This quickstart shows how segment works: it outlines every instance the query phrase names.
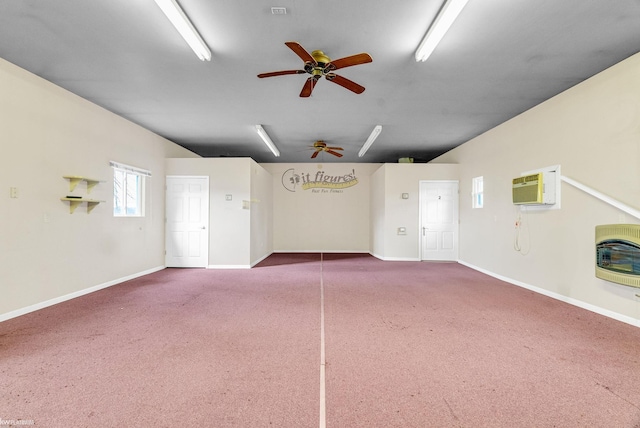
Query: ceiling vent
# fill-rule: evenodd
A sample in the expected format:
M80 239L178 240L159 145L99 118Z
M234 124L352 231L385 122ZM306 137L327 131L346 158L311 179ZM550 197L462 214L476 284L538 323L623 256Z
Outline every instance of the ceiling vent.
M274 15L286 15L287 13L286 7L271 7L271 13Z

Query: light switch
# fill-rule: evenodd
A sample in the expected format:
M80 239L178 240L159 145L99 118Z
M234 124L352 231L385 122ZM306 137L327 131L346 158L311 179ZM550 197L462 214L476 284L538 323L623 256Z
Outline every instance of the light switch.
M225 199L227 201L232 201L232 194L226 194Z
M409 199L409 194L407 193L402 193L402 199Z
M399 227L397 230L397 234L400 235L406 235L406 227Z

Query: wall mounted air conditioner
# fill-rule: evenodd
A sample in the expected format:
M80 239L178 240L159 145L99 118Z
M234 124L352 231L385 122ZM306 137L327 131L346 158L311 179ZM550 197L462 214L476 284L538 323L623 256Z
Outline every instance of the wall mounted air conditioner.
M513 204L520 205L552 205L556 203L556 193L555 189L556 181L555 172L551 171L541 171L536 173L514 178L512 181L512 196Z

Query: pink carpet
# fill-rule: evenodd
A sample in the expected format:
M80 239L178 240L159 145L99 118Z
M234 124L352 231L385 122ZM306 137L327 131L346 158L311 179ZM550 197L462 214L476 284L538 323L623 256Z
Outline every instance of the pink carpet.
M640 329L568 305L494 279L454 263L382 262L368 255L336 254L320 254L274 254L252 270L168 269L5 322L0 323L0 425L20 420L46 427L182 426L187 427L318 427L320 419L321 290L324 294L326 370L326 427L640 427Z

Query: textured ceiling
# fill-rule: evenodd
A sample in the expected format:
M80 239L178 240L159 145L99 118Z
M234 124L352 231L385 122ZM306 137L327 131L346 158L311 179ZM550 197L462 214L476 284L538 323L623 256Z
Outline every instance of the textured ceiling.
M212 61L200 62L152 0L112 0L103 2L80 0L1 0L0 5L0 57L151 130L203 156L249 156L259 162L396 162L401 156L426 161L478 135L628 57L640 51L640 0L548 0L522 1L471 0L428 61L418 64L414 58L415 49L442 5L442 0L367 0L281 1L270 3L243 0L178 0L212 50ZM258 80L257 73L302 68L302 61L283 42L296 40L309 51L320 49L333 59L367 51L374 62L336 71L367 88L360 96L324 79L318 82L310 99L298 97L307 75L290 75ZM318 139L345 148L341 160L323 152L313 161L310 146ZM283 155L275 158L255 133L255 124L262 124ZM376 124L384 126L381 135L363 158L356 155ZM286 6L287 15L271 15L271 6Z

